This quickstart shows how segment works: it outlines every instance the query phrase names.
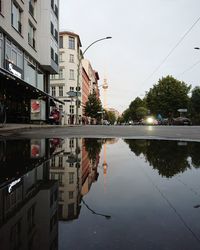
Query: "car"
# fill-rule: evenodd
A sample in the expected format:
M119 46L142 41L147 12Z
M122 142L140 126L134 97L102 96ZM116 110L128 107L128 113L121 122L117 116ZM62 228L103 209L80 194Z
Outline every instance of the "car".
M152 116L149 116L145 117L145 118L141 120L140 124L143 125L158 125L158 121Z
M178 118L173 118L172 121L172 125L192 125L192 123L190 119L186 117L176 117Z

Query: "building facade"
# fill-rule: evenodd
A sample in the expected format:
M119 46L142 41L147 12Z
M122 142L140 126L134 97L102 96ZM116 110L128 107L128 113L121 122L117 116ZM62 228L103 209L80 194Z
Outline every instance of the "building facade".
M7 107L7 122L21 122L44 121L48 121L50 106L59 101L49 95L50 87L50 74L58 73L58 69L59 17L59 0L45 0L41 1L31 0L26 1L16 0L6 1L8 0L0 0L0 101L4 103Z
M82 111L80 100L77 100L75 95L77 90L78 85L78 81L81 82L81 70L80 59L81 53L80 46L81 48L81 43L80 39L78 35L72 32L64 31L59 33L60 40L59 43L59 74L55 75L51 75L51 94L58 99L66 103L62 106L61 104L59 107L63 113L63 124L76 124L77 106L78 104L78 123L81 123ZM78 90L81 95L81 89L78 89ZM79 76L78 73L78 67L79 69ZM81 99L81 96L78 98Z

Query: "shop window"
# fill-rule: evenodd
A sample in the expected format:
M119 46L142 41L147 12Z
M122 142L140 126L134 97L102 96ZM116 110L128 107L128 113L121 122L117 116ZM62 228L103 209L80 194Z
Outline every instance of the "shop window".
M36 67L33 63L29 58L30 57L26 57L24 61L24 80L28 83L35 87L36 87L36 77L37 73L36 75L37 71L36 73Z
M74 105L70 105L70 114L74 114Z
M37 73L37 88L43 91L44 91L44 75L42 71L38 70Z

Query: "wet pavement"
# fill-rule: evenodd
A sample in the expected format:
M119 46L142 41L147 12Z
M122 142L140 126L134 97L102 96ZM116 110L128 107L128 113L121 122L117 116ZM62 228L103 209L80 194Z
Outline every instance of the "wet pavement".
M22 138L5 140L5 138L0 140L0 163L1 167L0 188L0 240L2 249L68 249L72 250L93 249L117 249L190 250L200 249L200 146L199 142L182 141L109 138L55 138Z

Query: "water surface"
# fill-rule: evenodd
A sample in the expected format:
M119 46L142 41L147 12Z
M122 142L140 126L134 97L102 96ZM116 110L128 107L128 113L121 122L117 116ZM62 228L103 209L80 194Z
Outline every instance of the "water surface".
M200 144L196 142L148 140L96 139L65 138L61 139L53 138L54 139L18 140L0 141L0 162L1 166L0 189L0 241L4 249L68 249L72 250L99 249L179 249L183 250L200 249L200 154Z

